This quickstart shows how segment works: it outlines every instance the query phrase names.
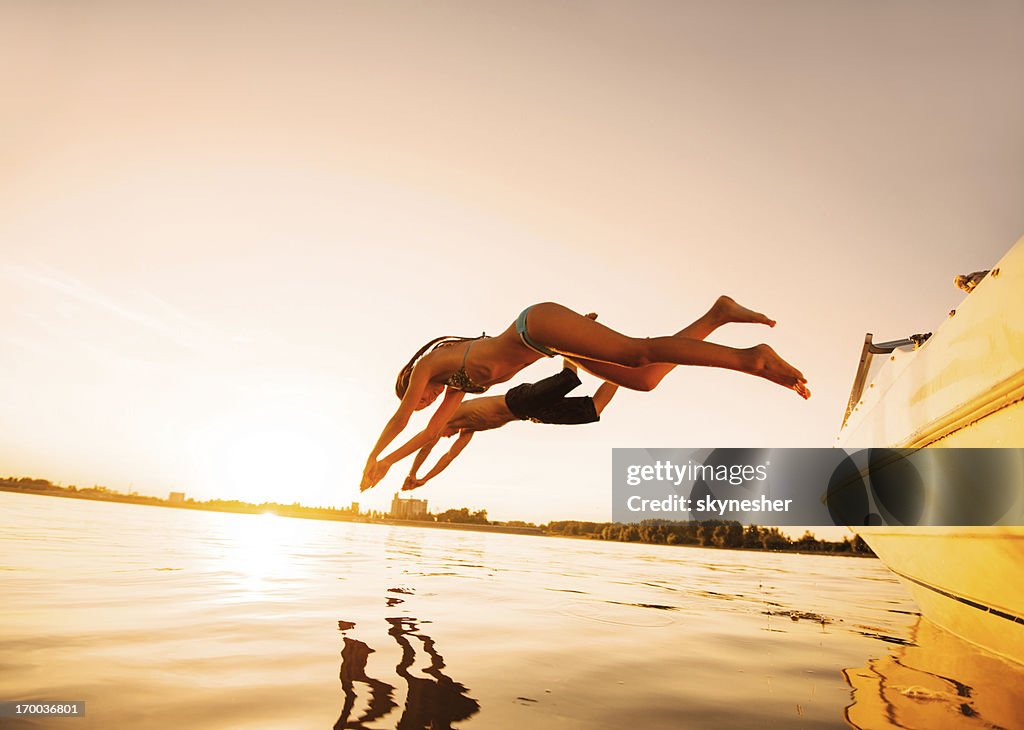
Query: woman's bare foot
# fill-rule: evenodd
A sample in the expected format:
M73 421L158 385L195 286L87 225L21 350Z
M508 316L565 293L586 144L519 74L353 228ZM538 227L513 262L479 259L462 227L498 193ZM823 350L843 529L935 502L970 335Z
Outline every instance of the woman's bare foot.
M777 322L769 318L763 314L744 307L727 295L721 295L713 306L712 311L717 318L723 323L748 323L763 324L773 328Z
M806 379L801 372L781 358L772 348L765 344L761 344L747 349L750 359L750 373L766 379L793 390L806 400L811 394L808 388Z

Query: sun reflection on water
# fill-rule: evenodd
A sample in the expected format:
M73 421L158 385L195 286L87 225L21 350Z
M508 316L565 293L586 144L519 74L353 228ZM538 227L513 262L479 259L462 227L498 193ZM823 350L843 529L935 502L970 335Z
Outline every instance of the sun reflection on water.
M306 568L296 554L296 548L301 538L300 532L302 520L283 518L270 511L221 523L217 541L219 548L217 552L218 572L223 573L229 585L224 595L226 601L288 601L284 584L302 580L306 574Z

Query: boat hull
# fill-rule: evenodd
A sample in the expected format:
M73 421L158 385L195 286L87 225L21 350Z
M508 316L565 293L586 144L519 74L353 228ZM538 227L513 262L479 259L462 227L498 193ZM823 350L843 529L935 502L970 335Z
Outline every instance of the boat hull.
M929 448L1024 447L1024 238L1015 245L926 344L917 351L892 353L872 379L838 436L838 444L847 448L896 447ZM1024 527L906 527L870 526L855 530L907 587L927 619L958 636L1010 660L1024 664Z
M1024 664L1024 562L1024 529L1015 527L938 528L934 527L879 527L858 528L858 532L880 558L905 585L926 618L961 638L1018 663Z

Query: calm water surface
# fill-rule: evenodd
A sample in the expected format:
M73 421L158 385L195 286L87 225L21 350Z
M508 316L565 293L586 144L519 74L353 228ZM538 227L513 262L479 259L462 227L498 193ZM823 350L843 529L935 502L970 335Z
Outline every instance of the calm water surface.
M106 728L645 728L1020 727L1021 669L990 657L921 621L903 589L877 560L664 547L237 515L0 493L0 699L87 700L87 717L75 720L3 721L3 727Z

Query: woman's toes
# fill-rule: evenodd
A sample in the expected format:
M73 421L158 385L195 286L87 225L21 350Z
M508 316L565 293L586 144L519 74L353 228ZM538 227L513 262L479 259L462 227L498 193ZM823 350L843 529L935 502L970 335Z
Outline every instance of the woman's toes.
M726 295L722 295L717 300L715 306L719 314L727 321L745 323L763 324L773 328L776 324L776 321L757 311L748 308L738 303L733 299Z

